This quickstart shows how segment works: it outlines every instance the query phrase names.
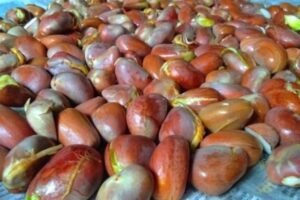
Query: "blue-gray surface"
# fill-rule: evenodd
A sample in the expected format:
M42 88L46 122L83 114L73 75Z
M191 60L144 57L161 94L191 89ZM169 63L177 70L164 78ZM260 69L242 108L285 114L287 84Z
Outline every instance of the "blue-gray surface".
M250 0L253 2L263 3L268 5L269 4L273 4L271 5L276 4L277 4L281 2L288 2L295 5L300 5L300 1L298 0Z
M46 6L52 1L50 0L0 0L0 16L2 17L4 16L6 11L10 9L10 8L21 7L25 5L30 3L34 3L35 4L43 7L46 8Z

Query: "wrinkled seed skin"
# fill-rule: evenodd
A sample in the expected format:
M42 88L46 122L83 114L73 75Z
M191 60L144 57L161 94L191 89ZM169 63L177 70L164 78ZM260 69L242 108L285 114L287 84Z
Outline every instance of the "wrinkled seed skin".
M228 69L231 69L236 71L242 74L251 69L255 67L256 65L253 59L248 55L242 52L238 52L238 54L231 52L226 52L226 50L222 57L225 65Z
M27 106L26 111L26 117L27 121L35 132L36 134L47 137L52 139L57 140L57 134L55 117L54 110L54 103L48 100L36 100Z
M266 163L266 168L267 176L268 180L275 184L281 185L285 185L294 187L298 187L299 185L300 184L294 185L287 185L289 184L283 182L284 179L288 177L295 177L299 179L300 175L299 162L299 157L300 145L298 144L295 144L291 145L284 145L280 146L274 150L272 154L268 159Z
M266 114L270 110L270 106L267 100L262 94L258 93L253 93L253 94L242 96L241 99L243 99L249 102L254 110L254 112L250 120L250 122L264 122Z
M201 143L201 147L204 147L216 145L222 145L232 147L240 147L247 152L249 159L248 166L252 166L256 164L261 158L263 149L261 145L255 137L243 131L239 130L231 130L229 131L224 131L216 132L205 137L203 141Z
M39 158L35 157L40 152L45 150L55 145L54 141L48 138L41 136L37 135L33 135L28 137L23 140L10 151L7 155L4 162L3 179L3 184L9 191L14 193L25 192L27 188L31 181L39 170L44 166L51 156L51 154L47 155L47 154ZM18 171L18 167L23 169ZM53 154L57 152L51 152ZM27 159L27 165L25 163Z
M106 88L101 92L102 96L109 102L115 102L120 104L124 106L124 107L128 107L129 103L142 94L140 90L139 90L135 87L131 85L117 84L118 85L113 85Z
M72 32L68 34L54 34L46 36L40 37L39 36L39 41L45 46L48 48L55 44L56 43L60 43L64 42L76 45L79 39L81 38L81 34L78 32Z
M20 36L16 38L15 43L16 48L25 56L26 60L30 60L36 57L45 57L46 55L46 48L43 44L33 37L31 36Z
M218 82L225 83L240 84L242 75L238 72L231 69L218 69L220 70L216 70L212 71L206 75L205 80L205 82Z
M196 33L196 38L195 40L198 45L206 45L210 43L212 39L212 34L211 29L205 27L201 27L201 26L197 28Z
M269 79L265 81L264 81L261 86L259 90L259 92L263 94L264 95L272 90L277 89L283 89L285 85L285 81L282 79Z
M145 70L155 79L159 79L159 75L162 64L163 66L164 60L160 57L152 54L148 54L148 55L144 57L142 65Z
M33 130L31 128L25 119L22 117L16 112L5 106L1 105L0 106L0 114L1 112L0 119L0 124L2 128L1 127L0 134L0 145L1 145L9 149L11 149L24 139L29 136L34 134Z
M119 136L113 140L106 146L105 153L105 165L107 172L110 176L115 174L127 167L133 164L138 164L148 168L150 159L153 152L156 147L156 145L153 140L144 136L126 134ZM114 167L117 165L119 167Z
M81 30L84 30L90 27L95 28L99 28L97 27L103 23L100 19L96 18L85 18L87 19L83 19L80 23L80 25L79 25Z
M241 28L236 28L234 34L236 38L240 41L247 38L254 37L260 37L264 36L262 32L257 29L250 27L247 28L245 27Z
M41 21L39 25L39 34L43 36L54 34L58 34L67 32L72 30L74 27L76 21L75 20L75 16L69 12L56 12L50 15L46 16L44 16L41 20Z
M46 57L38 57L34 58L28 62L28 64L33 65L39 67L44 67L47 63L48 58Z
M127 11L126 14L135 25L139 27L140 25L144 24L144 23L146 20L146 15L138 10L129 10L131 11Z
M197 150L194 156L192 164L191 179L193 186L203 193L210 195L221 195L227 191L244 175L247 169L248 157L247 153L243 149L239 147L215 146L207 146L209 147L204 147Z
M77 73L71 72L65 72L57 75L52 78L51 83L51 88L57 91L62 93L69 98L76 104L79 104L84 102L94 97L94 90L92 85L87 78L83 75Z
M184 193L186 187L189 171L189 146L187 142L182 138L178 136L169 136L162 141L156 148L153 153L150 160L150 168L154 174L155 183L155 187L153 197L154 199L161 200L170 199L177 200L181 199Z
M252 93L251 90L239 84L231 83L213 82L206 82L201 85L201 88L210 88L214 89L220 93L226 99L234 99L239 98L245 95L248 95Z
M15 86L17 85L7 85L7 86L1 89L0 92L0 104L2 104L6 106L17 107L19 107L24 106L24 105L29 98L33 99L35 95L34 94L33 92L21 85Z
M139 56L143 57L144 56L150 53L151 49L147 44L137 38L134 37L130 35L122 35L118 37L116 41L116 45L122 53L133 52Z
M30 12L33 16L38 17L36 16L41 16L45 11L45 9L39 6L32 4L27 4L25 7L26 10Z
M228 130L239 129L243 127L248 121L251 117L254 111L251 105L247 101L240 99L234 99L230 100L225 100L207 105L200 110L199 115L203 123L210 131L215 132L222 130Z
M273 26L269 26L266 30L267 35L276 41L284 47L287 48L299 48L300 46L300 36L295 32L287 28L282 27L274 25Z
M300 114L300 100L298 96L298 95L284 89L275 89L271 91L270 91L265 94L265 96L269 103L272 108L275 107L284 107L289 109L296 113Z
M142 135L150 138L154 140L156 139L160 126L165 118L167 114L168 110L168 101L163 96L156 94L150 94L148 95L140 96L130 103L127 109L126 118L128 127L131 134L136 135Z
M159 141L163 141L166 138L171 135L176 135L180 136L190 142L192 142L195 136L195 132L197 128L197 119L190 110L184 107L176 107L172 109L171 109L168 114L161 126L159 133ZM201 130L204 130L203 126ZM200 134L204 135L204 132ZM199 124L200 123L202 125L200 120Z
M279 133L280 139L280 145L287 145L291 144L298 143L300 142L300 131L299 122L300 118L298 114L286 108L282 107L277 107L270 109L265 118L265 123L266 123L275 128L275 130Z
M115 63L115 73L117 80L119 84L124 84L133 85L137 88L142 90L150 83L151 79L150 74L143 68L134 61L130 59L124 58L119 58Z
M112 72L115 70L115 66L114 65L117 60L120 56L120 53L117 47L116 46L112 46L102 53L98 55L93 59L92 60L92 66L90 67L97 69L108 70L106 71Z
M93 147L97 147L100 145L101 139L99 134L96 129L93 125L91 121L85 115L81 113L77 110L73 108L68 108L59 113L58 118L57 127L58 125L58 139L62 144L66 146L68 145L81 144Z
M184 58L183 57L183 54L187 52L189 50L179 45L171 44L158 44L154 46L151 51L151 54L158 56L159 56L165 60L180 59Z
M220 41L220 44L227 48L233 48L238 49L239 47L239 43L238 39L231 35L229 35L227 36Z
M221 56L222 52L225 48L224 46L216 44L210 44L206 45L201 45L197 47L194 51L194 52L197 57L203 55L204 53L211 52L216 54L220 56Z
M221 58L216 54L215 53L207 52L197 57L191 61L191 64L198 70L204 74L207 75L208 73L217 69L221 66L222 66L223 62Z
M287 63L287 54L284 48L271 39L266 37L258 37L254 38L247 38L241 41L240 46L241 50L249 54L257 63L258 64L262 66L265 66L273 73L277 72L285 68Z
M73 44L65 42L60 42L62 43L56 43L50 46L47 51L47 57L50 58L56 54L56 53L61 52L65 52L77 58L81 61L83 62L85 61L83 52L82 51L80 48Z
M234 33L236 29L234 26L228 24L224 24L220 23L219 24L215 24L212 28L213 28L213 32L217 39L218 38L219 40L229 35L235 34Z
M102 181L104 169L104 165L101 154L92 148L84 145L73 145L65 147L58 152L38 173L30 184L26 194L27 198L34 196L38 196L41 200L64 199L71 199L84 200L90 198L94 192L98 189Z
M134 61L139 65L142 66L142 58L138 56L132 52L128 52L127 54L126 52L124 56L126 56L124 57L130 59Z
M273 150L279 143L280 138L279 135L275 129L269 125L265 123L253 123L255 124L251 124L245 127L245 131L248 132L248 130L252 131L254 132L265 140L270 146L270 150ZM270 152L269 152L266 150L267 153L272 153Z
M173 106L179 106L181 105L188 106L194 111L198 113L202 110L201 109L207 105L224 100L224 97L221 96L220 93L215 90L211 88L196 88L194 89L188 90L184 92L172 99L172 102L171 102Z
M163 21L159 22L157 21L155 27L151 26L147 25L149 24L144 24L138 27L136 32L139 38L142 40L151 47L153 47L162 43L167 42L171 40L174 34L174 25L172 22L168 21Z
M195 69L192 65L185 61L181 59L173 59L175 60L170 60L165 63L164 65L168 65L163 69L161 69L160 76L160 78L167 77L171 78L172 79L180 85L183 89L187 90L199 87L204 81L205 78L203 74L199 71Z
M70 102L67 98L66 96L65 96L61 93L52 89L47 88L40 91L37 95L36 100L45 99L43 100L48 100L54 103L54 110L57 111L63 110L64 108L71 107L71 103Z
M270 79L271 75L269 70L263 67L256 67L251 69L250 69L243 74L242 76L241 85L249 89L254 93L259 91L264 81Z
M154 181L153 176L149 170L139 165L134 164L127 167L122 171L120 173L110 177L102 184L97 194L96 200L120 200L118 199L127 200L150 200L154 189Z
M121 25L115 24L108 24L103 27L100 32L100 37L102 41L107 43L114 44L118 38L122 35L126 33L126 29Z
M114 139L120 135L125 134L127 130L126 117L126 110L124 107L117 103L106 103L95 109L91 116L93 123L99 132L102 137L108 142L110 142Z
M102 97L99 96L95 97L84 102L76 106L75 109L76 109L82 113L88 116L91 116L94 111L101 106L106 103L106 100Z
M37 94L40 90L48 88L50 85L51 80L51 76L47 71L42 68L30 65L22 65L24 66L20 66L12 71L11 76L19 83L25 86L35 93Z
M159 94L161 95L170 101L179 95L180 91L181 91L179 86L173 79L167 78L163 78L159 79L154 79L144 88L143 93L143 94L147 95L148 94Z
M107 49L108 51L108 45L104 43L96 41L95 41L91 43L86 45L85 46L83 50L84 52L85 60L88 66L91 68L95 65L93 65L95 59L100 56L101 58L101 54L103 54ZM118 49L114 46L113 46L109 48L111 48Z
M100 93L106 88L117 83L116 77L114 73L107 71L109 70L97 69L93 69L91 70L90 70L87 76L91 82L98 93Z
M71 55L71 54L64 52L58 52L46 61L48 62L47 63L45 68L53 75L56 75L63 72L71 72L82 73L86 74L88 70L87 67L84 62L80 60L76 57Z

